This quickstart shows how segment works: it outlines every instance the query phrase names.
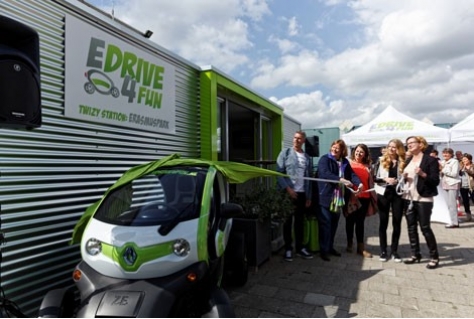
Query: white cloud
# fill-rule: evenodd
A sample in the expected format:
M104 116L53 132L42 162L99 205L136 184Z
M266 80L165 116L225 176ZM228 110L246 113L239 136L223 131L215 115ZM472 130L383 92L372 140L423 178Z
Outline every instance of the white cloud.
M290 36L294 36L298 35L300 27L297 21L296 17L291 17L288 22L288 35Z
M280 52L284 54L290 52L292 52L299 48L299 44L296 42L286 39L284 39L278 38L272 35L271 37L270 35L269 42L271 42L276 43Z
M244 17L253 20L259 20L265 15L270 13L265 1L257 0L228 0L224 1L216 0L182 0L178 1L152 0L128 1L115 1L115 13L116 17L140 30L150 30L154 32L151 39L162 46L199 65L207 65L212 64L229 73L238 66L248 63L248 56L244 53L254 45L249 39L248 23L241 19Z
M345 120L350 118L356 126L366 123L388 105L392 105L402 112L420 119L425 117L436 123L456 122L473 111L474 101L474 42L471 37L474 26L474 4L472 0L447 1L443 0L358 0L350 1L334 0L304 1L305 5L288 7L288 2L265 0L181 0L177 2L161 0L93 0L104 8L114 2L116 16L139 30L153 30L152 40L199 65L213 65L253 88L259 93L263 92L284 107L291 116L309 127L337 126ZM309 8L318 14L308 14Z
M379 113L392 103L388 102L377 105L369 105L357 108L347 105L345 101L341 100L333 100L327 99L321 91L315 91L308 93L303 93L281 99L280 100L274 97L270 98L273 102L277 103L283 107L285 111L301 122L303 129L337 127L347 118L354 124L368 117L372 117L374 109L378 109ZM344 117L340 116L344 113ZM318 122L318 126L314 125Z
M244 14L248 16L253 20L257 21L261 20L263 16L270 14L271 12L268 6L267 1L263 0L243 0L241 4Z
M343 105L349 109L357 109L364 105L371 106L392 104L409 115L421 118L427 114L434 123L456 122L460 120L450 109L464 109L466 114L474 105L472 89L468 89L474 78L474 43L471 39L474 28L474 7L472 1L460 1L455 3L444 1L387 1L369 0L367 1L353 1L351 5L357 17L357 22L364 27L366 43L357 48L350 48L325 59L315 52L310 54L304 50L296 54L282 56L272 66L267 60L264 67L258 69L250 85L256 88L298 86L303 89L323 85L331 90L338 100L345 101ZM318 121L319 115L310 116L312 109L299 99L281 97L277 102L283 104L290 100L292 106L288 111L291 116L305 123L311 117L315 126L324 125L326 120ZM363 116L356 117L363 125L374 116L373 112L366 112ZM323 110L330 118L337 109L327 108ZM340 115L346 118L351 115L346 108ZM297 102L303 106L296 107Z
M304 87L313 85L318 82L318 79L321 80L322 71L321 62L316 52L303 51L296 55L290 55L282 56L278 66L272 65L267 61L263 61L261 65L256 69L256 73L251 82L251 86L257 88L269 88L276 87L281 85L298 86Z

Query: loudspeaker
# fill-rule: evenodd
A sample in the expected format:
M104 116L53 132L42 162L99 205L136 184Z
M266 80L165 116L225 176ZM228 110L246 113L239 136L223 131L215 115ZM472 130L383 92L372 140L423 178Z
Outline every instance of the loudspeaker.
M305 146L305 153L309 155L311 157L319 157L320 152L319 151L319 136L313 136L309 137L306 137Z
M42 119L41 104L40 77L39 48L39 37L37 32L30 27L15 20L0 15L0 127L5 128L26 128L28 129L40 127Z

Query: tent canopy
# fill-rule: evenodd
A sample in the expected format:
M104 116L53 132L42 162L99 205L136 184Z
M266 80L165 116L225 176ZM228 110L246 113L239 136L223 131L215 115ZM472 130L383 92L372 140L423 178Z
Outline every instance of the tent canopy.
M429 144L440 143L445 143L449 141L449 133L448 129L440 128L412 118L398 111L390 105L383 112L370 122L351 132L342 135L342 138L348 146L354 146L360 143L365 144L370 147L377 146L383 146L387 144L389 140L396 138L405 141L408 136L423 136Z
M460 122L449 129L450 135L450 142L474 142L474 113L469 116Z

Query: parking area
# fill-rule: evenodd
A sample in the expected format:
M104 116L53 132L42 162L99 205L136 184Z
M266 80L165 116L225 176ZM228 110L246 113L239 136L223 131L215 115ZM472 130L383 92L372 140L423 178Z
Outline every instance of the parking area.
M420 264L407 265L393 261L379 262L378 215L366 219L366 233L368 248L375 256L370 259L346 252L345 218L341 217L336 238L336 249L342 253L342 257L332 257L330 262L323 261L317 254L311 261L297 258L292 262L283 261L283 250L276 254L249 275L249 281L244 287L228 289L229 296L238 317L337 317L341 318L358 317L412 318L417 317L429 318L472 317L474 313L474 222L464 223L458 229L446 229L442 223L432 223L432 227L438 242L440 257L440 266L433 270L425 269L429 258L428 249L421 233L420 240L423 258ZM403 219L399 251L400 255L404 258L411 256L408 238L406 222ZM388 233L392 234L390 225Z

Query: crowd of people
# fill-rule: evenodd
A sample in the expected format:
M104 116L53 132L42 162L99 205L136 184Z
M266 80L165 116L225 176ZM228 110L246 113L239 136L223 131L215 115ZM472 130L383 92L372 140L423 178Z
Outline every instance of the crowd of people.
M277 170L289 176L278 178L278 184L281 190L288 193L294 203L294 212L284 225L284 259L292 262L294 252L301 258L312 259L313 255L303 242L305 215L311 206L312 192L318 192L319 206L317 210L319 233L320 258L326 261L342 255L334 246L334 240L341 215L345 217L345 230L347 238L346 252L353 253L356 244L355 252L364 258L373 258L372 254L365 245L365 237L364 224L367 217L377 214L379 219L379 260L385 262L391 260L408 264L419 263L422 257L420 252L419 229L424 238L429 249L430 259L426 266L429 270L439 266L439 256L436 238L430 226L434 203L434 198L440 191L444 192L449 212L450 221L446 228L459 228L458 211L458 200L462 201L466 215L465 221L472 221L470 205L474 200L474 167L471 154L465 153L448 148L442 149L442 160L435 148L427 155L428 144L424 137L418 136L410 136L403 142L398 139L391 139L382 150L379 158L373 164L369 148L364 144L359 144L352 148L351 154L345 142L341 138L332 142L328 152L319 158L317 174L313 174L311 158L302 150L307 135L302 131L296 131L293 140L293 147L282 150L277 159ZM411 254L408 258L402 259L398 251L402 222L404 215L407 223ZM387 237L387 231L390 220L392 216L392 235Z

